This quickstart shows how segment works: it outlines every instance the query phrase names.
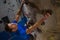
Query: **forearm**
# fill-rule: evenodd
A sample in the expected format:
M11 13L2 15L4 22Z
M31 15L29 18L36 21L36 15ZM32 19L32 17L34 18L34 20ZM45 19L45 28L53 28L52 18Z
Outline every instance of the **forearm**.
M50 13L46 13L48 14L45 14L43 18L40 18L42 19L38 21L32 26L28 29L27 30L27 31L25 32L30 33L36 28L40 25L41 25L42 21L43 23L45 19L46 20L50 15L51 17Z
M31 32L39 26L42 25L40 24L44 21L43 17L42 19L36 22L33 26L29 27L30 28L26 30L27 34L31 33Z
M16 15L15 20L18 21L21 14L22 9L23 5L23 3L21 3L21 5Z

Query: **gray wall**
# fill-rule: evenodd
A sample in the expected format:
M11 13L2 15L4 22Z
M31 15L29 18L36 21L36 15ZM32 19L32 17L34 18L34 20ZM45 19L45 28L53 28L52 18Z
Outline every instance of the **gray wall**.
M14 18L16 13L17 13L19 6L16 4L19 4L17 0L17 3L16 0L6 0L6 4L2 3L4 2L4 0L0 0L0 18L7 16L8 16L11 22ZM1 24L0 25L0 31L3 31L4 29L3 23Z

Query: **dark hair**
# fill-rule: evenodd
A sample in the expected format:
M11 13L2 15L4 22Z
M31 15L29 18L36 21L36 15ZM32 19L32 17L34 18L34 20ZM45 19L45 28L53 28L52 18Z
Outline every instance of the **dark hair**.
M8 27L8 23L10 23L10 21L8 17L9 16L6 16L2 18L1 17L3 24L4 22L5 30L11 32L13 30Z
M13 31L12 30L12 29L9 28L7 23L6 25L5 23L5 30L9 32Z

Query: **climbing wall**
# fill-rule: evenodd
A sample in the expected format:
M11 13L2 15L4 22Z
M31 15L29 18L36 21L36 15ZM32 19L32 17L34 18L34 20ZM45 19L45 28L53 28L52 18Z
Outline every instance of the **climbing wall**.
M60 38L59 33L60 35L60 5L59 7L60 3L60 0L31 0L31 2L35 3L39 8L40 10L45 9L50 9L54 12L52 12L52 16L48 18L45 22L45 25L41 25L39 28L44 32L41 33L37 33L37 38L35 39L40 40L60 40L59 36ZM37 20L39 20L40 16L40 14L37 14Z
M12 21L14 18L16 13L17 13L19 6L21 6L19 5L20 3L19 0L0 0L0 19L6 16L8 16L9 20ZM3 31L4 29L3 23L2 24L0 24L0 31ZM17 4L19 4L17 5Z
M60 7L59 7L54 4L54 2L53 2L53 4L51 3L51 0L30 0L31 2L34 2L38 6L38 8L42 10L42 9L51 9L53 12L52 16L47 19L45 22L45 25L42 25L39 27L42 30L42 33L37 33L37 37L36 40L60 40ZM0 18L4 17L4 16L8 16L11 22L14 19L14 17L17 12L18 9L19 7L21 5L19 4L20 3L19 0L0 0ZM3 31L4 29L3 23L2 24L0 24L0 31ZM39 20L40 17L40 14L37 14L37 18ZM54 1L54 0L53 0ZM58 2L58 1L57 2ZM54 4L54 5L53 4Z

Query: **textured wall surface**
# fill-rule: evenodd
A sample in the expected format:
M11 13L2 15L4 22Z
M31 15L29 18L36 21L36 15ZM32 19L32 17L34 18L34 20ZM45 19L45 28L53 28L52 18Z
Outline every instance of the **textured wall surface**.
M17 12L19 7L18 7L17 3L20 4L15 0L6 0L6 2L5 4L4 2L5 0L0 0L0 18L7 16L8 16L10 21L12 21L14 19L15 15ZM4 30L4 25L3 27L1 23L0 26L1 28L0 29L3 29L1 30L0 31Z
M39 34L38 32L37 39L38 40L59 40L60 38L59 39L60 33L60 7L56 6L57 5L52 5L51 0L34 0L36 1L32 1L37 5L38 5L39 9L51 9L53 11L53 15L50 17L45 21L47 23L45 25L41 26L40 25L40 29L44 32ZM51 36L53 35L54 38L50 39L48 38ZM37 17L39 20L39 15L40 17L39 13ZM36 3L37 2L39 3ZM40 35L40 36L39 37L39 35Z

